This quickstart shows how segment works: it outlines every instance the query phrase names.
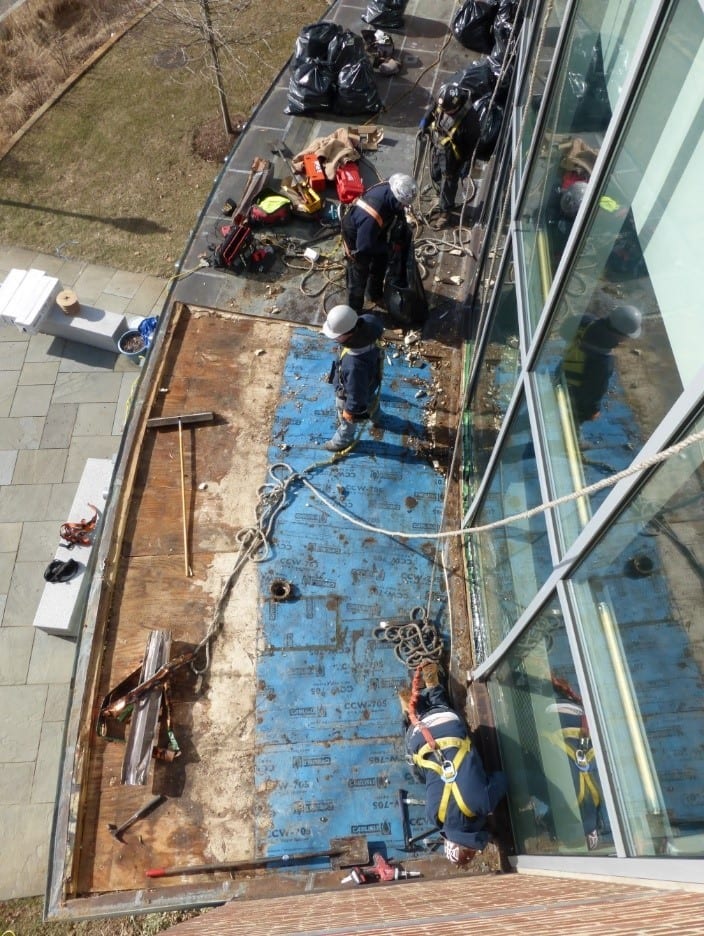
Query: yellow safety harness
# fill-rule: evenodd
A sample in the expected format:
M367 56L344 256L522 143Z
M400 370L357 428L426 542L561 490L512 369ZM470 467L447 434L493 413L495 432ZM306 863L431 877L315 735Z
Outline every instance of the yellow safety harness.
M451 127L445 132L445 136L441 136L438 132L437 145L443 147L447 146L451 147L453 154L457 160L461 160L462 156L453 138L457 132L466 113L469 105L465 104L458 113Z
M448 805L452 797L462 813L470 819L476 817L463 800L456 781L460 765L471 749L471 741L467 738L461 738L446 737L433 739L433 745L427 743L413 754L413 762L420 768L430 770L438 774L445 784L437 815L438 820L441 824L445 822ZM452 759L441 757L437 752L448 748L457 748L456 753Z
M577 793L578 803L583 803L588 792L595 806L599 806L601 802L601 796L598 787L590 773L596 769L594 748L590 744L586 746L582 742L586 740L582 729L578 727L571 728L567 727L550 733L546 733L546 737L557 747L564 751L575 764L579 772L579 787ZM576 748L569 744L569 740L577 741L578 745Z

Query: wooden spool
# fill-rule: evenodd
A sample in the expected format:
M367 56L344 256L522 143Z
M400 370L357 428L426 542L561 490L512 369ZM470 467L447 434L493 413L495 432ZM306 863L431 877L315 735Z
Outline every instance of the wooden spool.
M65 314L72 315L77 314L80 310L80 305L74 291L69 289L65 289L58 294L56 301L58 305Z

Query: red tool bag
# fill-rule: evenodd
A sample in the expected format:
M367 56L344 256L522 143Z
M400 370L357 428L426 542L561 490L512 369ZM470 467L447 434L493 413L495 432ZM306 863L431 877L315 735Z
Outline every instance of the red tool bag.
M223 267L238 273L244 272L247 268L254 248L254 238L251 229L246 221L232 224L226 234L223 241L215 250L215 266Z
M348 203L364 193L364 185L362 181L358 166L356 162L348 162L338 166L336 173L336 187L339 200L343 203Z

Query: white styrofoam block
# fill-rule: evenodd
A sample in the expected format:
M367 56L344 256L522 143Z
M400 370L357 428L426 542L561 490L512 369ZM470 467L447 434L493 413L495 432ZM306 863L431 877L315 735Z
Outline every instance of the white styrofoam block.
M86 564L93 546L75 545L71 550L58 546L54 557L63 561L73 557L80 565L79 572L66 583L46 583L34 618L34 626L50 634L65 636L76 636L80 615L76 613L80 595L87 592L89 583L85 574ZM96 459L89 458L86 462L67 521L74 522L91 518L93 514L91 504L99 509L98 526L101 521L105 499L104 494L110 485L114 465L112 459ZM57 524L57 543L59 540L59 529L61 524Z
M43 321L40 328L43 333L60 337L118 353L117 341L128 328L125 315L81 305L78 313L66 315L55 302L49 313Z
M22 330L35 334L43 319L53 306L60 289L58 278L48 276L41 270L30 269L15 293L12 302L15 325Z
M12 307L12 299L18 287L27 274L26 270L13 268L9 272L0 286L0 317L5 324L15 325L14 316L9 311Z

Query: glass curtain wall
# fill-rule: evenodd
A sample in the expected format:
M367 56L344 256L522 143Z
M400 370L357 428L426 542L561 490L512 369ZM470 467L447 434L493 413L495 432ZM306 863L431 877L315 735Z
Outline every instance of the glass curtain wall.
M704 319L690 299L703 289L701 264L695 257L704 234L702 212L693 207L691 196L704 170L702 131L704 100L704 22L698 2L685 0L677 6L637 98L590 216L586 220L563 291L534 371L549 450L554 495L562 495L598 481L628 466L700 366L699 346L704 339ZM562 540L566 549L607 494L607 490L571 502L560 509Z
M641 0L608 0L584 0L575 4L568 36L559 53L558 65L538 144L536 158L529 175L519 221L524 244L529 328L534 329L540 317L558 265L592 173L608 125L623 88L623 81L651 5Z
M699 257L704 227L699 181L704 169L704 10L698 0L640 2L579 0L569 5L544 103L533 105L526 76L535 63L523 62L518 104L537 113L537 146L521 138L521 152L531 158L525 185L508 182L523 200L512 212L515 250L500 268L486 322L476 346L466 442L467 528L513 520L466 537L477 674L487 680L509 791L509 806L519 854L665 859L704 857L704 625L698 612L704 596L704 444L688 435L704 430L704 369L702 365L704 269ZM588 484L608 478L676 438L687 444L640 480L571 498ZM570 501L525 521L522 511L561 496ZM534 29L534 56L545 56L545 30ZM516 128L529 128L518 107ZM498 233L490 227L486 237L496 245Z

